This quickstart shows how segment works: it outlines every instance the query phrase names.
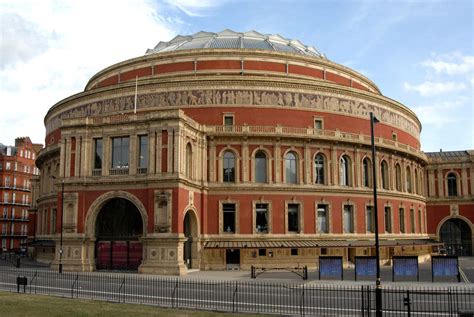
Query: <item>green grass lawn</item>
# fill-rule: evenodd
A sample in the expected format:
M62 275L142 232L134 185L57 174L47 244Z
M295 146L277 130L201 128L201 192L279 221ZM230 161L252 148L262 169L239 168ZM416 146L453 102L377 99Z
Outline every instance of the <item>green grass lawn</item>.
M183 317L190 316L194 317L241 316L257 316L261 317L262 315L237 314L217 312L183 310L179 309L163 308L143 305L115 303L89 300L61 298L57 297L5 292L0 292L0 316L3 317L99 317L127 317L170 316Z

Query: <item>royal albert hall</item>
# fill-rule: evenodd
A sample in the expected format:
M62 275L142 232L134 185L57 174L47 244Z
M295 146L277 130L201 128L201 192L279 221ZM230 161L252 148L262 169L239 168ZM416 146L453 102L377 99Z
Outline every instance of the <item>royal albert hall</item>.
M42 173L35 186L36 239L53 240L56 246L49 255L47 248L37 248L37 258L51 258L53 268L61 260L65 271L91 271L102 269L137 269L141 273L185 274L190 270L249 269L251 265L263 267L307 266L314 269L320 255L342 256L345 264L351 264L356 256L375 255L373 183L377 184L381 261L387 261L392 255L429 255L435 247L427 232L424 169L428 159L420 149L421 124L414 112L402 104L383 95L377 86L361 73L331 61L317 50L298 41L252 31L243 33L227 30L217 33L201 32L188 36L178 36L168 42L161 42L142 56L115 64L99 72L90 79L83 91L60 101L50 108L45 118L46 146L35 161ZM376 158L371 158L370 112L380 121L375 126ZM63 253L58 252L61 232Z

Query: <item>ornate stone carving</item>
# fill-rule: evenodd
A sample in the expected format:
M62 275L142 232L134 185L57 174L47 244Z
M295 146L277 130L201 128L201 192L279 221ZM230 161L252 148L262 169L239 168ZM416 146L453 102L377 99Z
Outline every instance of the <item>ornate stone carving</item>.
M352 99L326 94L318 94L274 91L232 90L227 89L225 90L202 90L172 91L138 95L138 109L145 109L200 105L262 105L277 106L310 108L320 111L332 112L367 118L369 112L373 112L380 121L390 124L419 137L418 127L404 116L394 111L388 110L381 106L361 99ZM71 110L65 111L50 119L47 124L47 134L60 126L62 119L107 115L134 110L134 96L125 96L98 101L88 104L78 106Z
M154 233L163 233L170 232L171 224L171 192L167 191L155 191L154 208Z
M72 233L76 232L77 221L78 205L78 193L66 193L64 196L64 200L63 207L64 205L63 220L63 228L64 232L68 233Z

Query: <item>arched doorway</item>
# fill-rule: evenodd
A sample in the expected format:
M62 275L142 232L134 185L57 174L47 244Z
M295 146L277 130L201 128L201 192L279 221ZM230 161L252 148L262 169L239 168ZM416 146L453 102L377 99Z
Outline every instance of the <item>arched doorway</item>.
M450 255L467 256L472 256L472 234L470 226L466 222L461 219L449 219L441 226L440 231L440 240L445 244L447 253Z
M96 239L96 269L130 270L136 270L142 261L142 244L139 240L143 233L143 221L140 213L136 206L128 200L123 198L113 198L103 205L97 217L95 225Z
M183 259L186 266L189 269L197 267L198 265L197 263L193 263L193 259L196 259L198 251L197 248L197 234L198 236L197 219L192 211L188 211L185 215L184 219L183 230L184 234L186 238L183 248Z

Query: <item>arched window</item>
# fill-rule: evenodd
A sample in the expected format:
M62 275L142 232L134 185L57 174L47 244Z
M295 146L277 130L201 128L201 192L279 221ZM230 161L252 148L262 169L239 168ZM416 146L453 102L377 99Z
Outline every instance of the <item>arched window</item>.
M401 168L399 164L397 163L395 167L396 181L396 190L398 191L402 191L402 187Z
M455 174L454 173L449 173L447 176L448 197L453 197L458 195L457 186L457 178Z
M369 159L368 158L364 158L363 161L363 169L362 173L363 181L363 186L366 187L371 187L372 184L371 179L371 163Z
M340 185L345 186L350 186L350 169L351 171L350 164L350 160L348 156L345 155L341 157L340 162Z
M266 183L267 181L267 160L266 155L264 151L258 151L255 155L255 182L260 183Z
M414 170L415 182L413 188L413 190L415 194L419 194L418 189L419 191L419 178L418 174L419 174L417 169Z
M410 167L407 166L406 171L406 190L408 193L412 193L412 187L411 172Z
M314 161L315 183L318 184L323 184L325 183L324 166L324 156L321 154L317 154L315 157Z
M235 182L235 157L234 153L230 151L226 151L223 156L223 181L226 182Z
M185 162L186 164L185 169L186 177L191 178L192 178L192 160L193 162L192 153L192 148L190 143L189 142L186 146L186 158Z
M382 160L381 165L381 176L382 188L385 189L389 189L389 180L388 165L386 161L384 160Z
M288 152L285 157L285 163L286 179L286 183L292 184L296 184L297 182L297 157L295 153L293 152Z

